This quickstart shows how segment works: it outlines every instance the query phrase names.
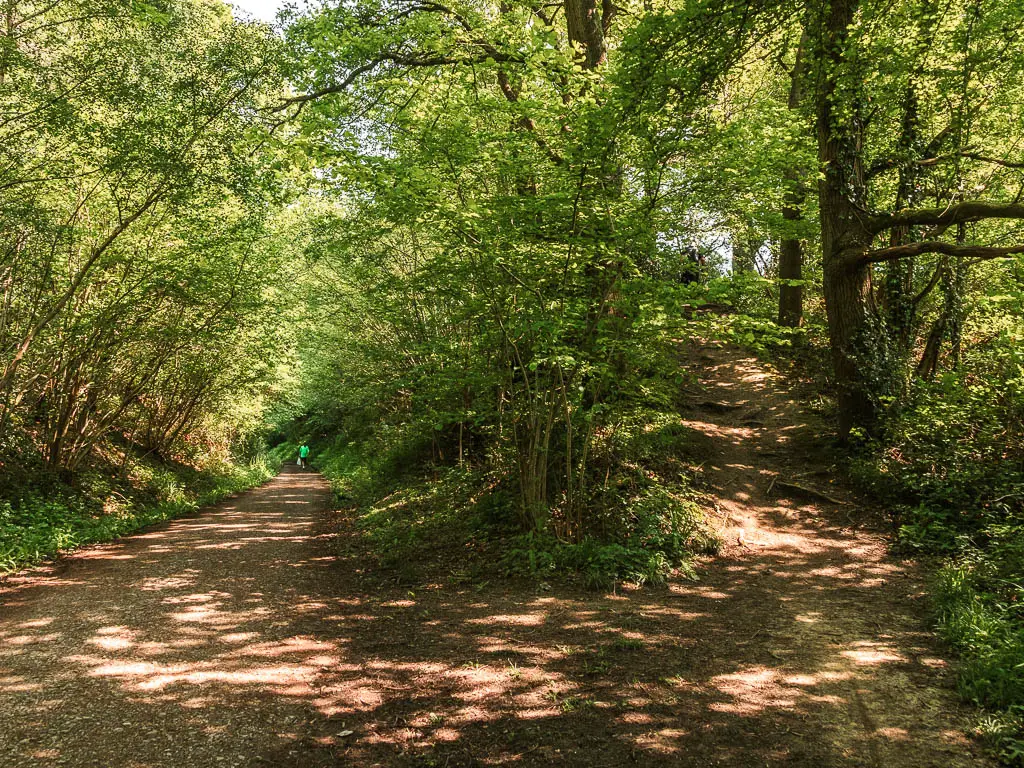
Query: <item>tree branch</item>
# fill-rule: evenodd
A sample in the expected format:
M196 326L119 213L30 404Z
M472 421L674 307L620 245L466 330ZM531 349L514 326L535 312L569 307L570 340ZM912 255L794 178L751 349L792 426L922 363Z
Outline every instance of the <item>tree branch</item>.
M520 127L532 134L537 145L548 157L554 165L560 165L564 162L563 158L554 150L540 134L533 119L526 115L521 115L517 122ZM499 87L508 102L514 104L519 103L518 94L513 87L506 73L499 69L497 76Z
M276 112L282 111L294 104L303 104L326 96L345 91L358 77L378 66L385 59L375 58L351 71L347 77L340 83L315 91L284 99L280 104L270 110Z
M995 247L964 245L959 245L938 241L924 241L864 252L859 259L862 263L876 263L892 261L928 253L936 253L961 258L988 259L1000 258L1012 255L1024 253L1024 245L1004 247Z
M988 219L1024 219L1024 204L1014 203L995 203L980 201L970 201L944 208L926 209L909 209L893 214L887 214L873 217L867 221L867 229L874 234L897 227L921 225L930 226L947 226L953 224L972 222Z
M957 153L962 157L978 161L1002 166L1007 168L1018 169L1024 169L1024 162L1019 162L986 156L975 152L965 150ZM921 164L924 165L930 161L922 161Z
M948 259L942 259L935 269L930 279L927 284L911 301L912 306L917 307L934 289L948 268Z
M301 104L347 90L360 76L386 62L413 68L432 67L448 65L467 65L484 63L488 61L521 63L523 60L521 56L505 54L492 50L481 56L460 58L440 55L421 57L408 56L396 53L386 53L376 57L354 69L340 83L307 93L283 99L280 104L272 108L272 112L279 112L295 104Z
M899 167L902 161L892 156L876 160L867 170L864 175L868 181L875 176L886 171ZM946 139L952 131L952 126L948 125L936 134L924 149L923 154L925 158L929 158L937 153ZM914 165L922 161L912 161L904 164Z
M1024 161L1016 161L984 155L967 147L959 150L941 155L930 156L934 153L926 153L924 158L906 163L906 165L921 167L930 167L945 161L961 158L992 164L1012 169L1024 169ZM888 158L875 162L867 172L867 177L871 178L880 173L897 167L901 164L895 158Z

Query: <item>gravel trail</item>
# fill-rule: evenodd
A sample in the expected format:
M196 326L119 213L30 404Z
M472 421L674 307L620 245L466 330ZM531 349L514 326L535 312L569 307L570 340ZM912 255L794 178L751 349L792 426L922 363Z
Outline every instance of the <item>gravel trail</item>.
M50 567L31 571L8 581L0 595L0 764L6 768L25 766L192 766L245 765L280 742L277 732L305 722L309 696L323 670L339 663L331 647L315 638L317 624L306 619L315 608L324 569L333 559L321 530L331 491L319 474L297 472L293 466L264 486L191 516L109 544L89 548Z

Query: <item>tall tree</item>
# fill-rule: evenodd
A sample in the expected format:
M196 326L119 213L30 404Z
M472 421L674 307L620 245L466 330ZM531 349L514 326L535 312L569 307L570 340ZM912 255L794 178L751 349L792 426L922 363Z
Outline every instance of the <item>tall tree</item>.
M916 134L922 85L903 86L905 100L885 99L881 112L871 105L870 72L879 70L886 57L906 49L880 44L872 32L882 28L884 39L905 38L908 16L937 12L929 3L906 5L901 15L861 0L832 0L810 9L809 22L816 43L813 55L816 79L817 138L821 170L818 193L823 247L824 291L838 393L841 433L846 434L855 426L872 427L878 416L881 398L887 394L884 373L902 374L887 361L873 279L874 264L903 263L929 253L960 259L991 259L1024 252L1024 246L964 243L941 239L944 232L959 224L970 224L982 238L997 236L999 221L1024 218L1024 208L1003 184L964 185L962 180L982 166L1006 169L1021 166L1017 159L1004 153L1015 137L975 136L989 144L985 151L950 140L957 124L972 117L987 99L977 86L995 89L1015 88L1024 62L1019 32L1006 33L1010 12L1003 4L978 2L960 3L946 10L942 46L909 49L917 55L955 55L960 68L939 72L928 85L936 102L952 103L952 110L935 110L947 123L933 126L934 138L926 142L907 141L908 131L888 131L887 119L900 120ZM958 181L937 178L932 207L914 207L917 194L909 194L917 176L906 169L956 167ZM880 209L879 176L902 167L904 184L891 210ZM890 70L900 82L922 70L918 62L897 56ZM904 234L911 227L923 228L926 237L909 242ZM956 40L971 40L966 50L955 51ZM903 147L892 147L887 135L903 139ZM968 87L953 87L965 71ZM982 193L989 190L1007 195L986 198ZM924 157L914 149L928 147ZM888 236L888 246L875 242Z
M778 321L779 325L798 328L803 318L803 269L804 261L803 244L798 232L788 230L780 240L778 274L780 283ZM784 172L785 191L782 211L783 219L794 229L802 220L806 194L807 169L790 165ZM803 98L806 49L808 45L806 33L802 33L790 75L790 83L787 99L787 107L799 123Z

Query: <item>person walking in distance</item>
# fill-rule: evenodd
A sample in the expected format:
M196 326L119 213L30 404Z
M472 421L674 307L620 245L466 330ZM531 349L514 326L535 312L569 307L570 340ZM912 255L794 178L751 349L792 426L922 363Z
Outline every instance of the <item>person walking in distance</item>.
M308 458L310 451L308 444L304 442L299 449L299 466L304 469L308 467Z

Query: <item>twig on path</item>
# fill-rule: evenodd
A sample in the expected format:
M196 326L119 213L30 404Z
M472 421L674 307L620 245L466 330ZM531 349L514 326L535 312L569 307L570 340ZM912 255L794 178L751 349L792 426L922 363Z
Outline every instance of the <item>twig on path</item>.
M757 629L751 636L745 640L738 641L735 645L745 645L751 643L756 638L765 631L762 629Z
M730 403L719 401L705 401L698 404L698 408L709 411L720 413L726 413L731 411L740 410L746 406L746 402L740 403Z
M773 475L771 482L765 492L765 496L769 496L775 484L778 479L778 475Z
M844 506L848 503L829 496L823 492L791 482L778 480L774 483L781 489L786 489L799 492L811 497L820 499L836 505Z

